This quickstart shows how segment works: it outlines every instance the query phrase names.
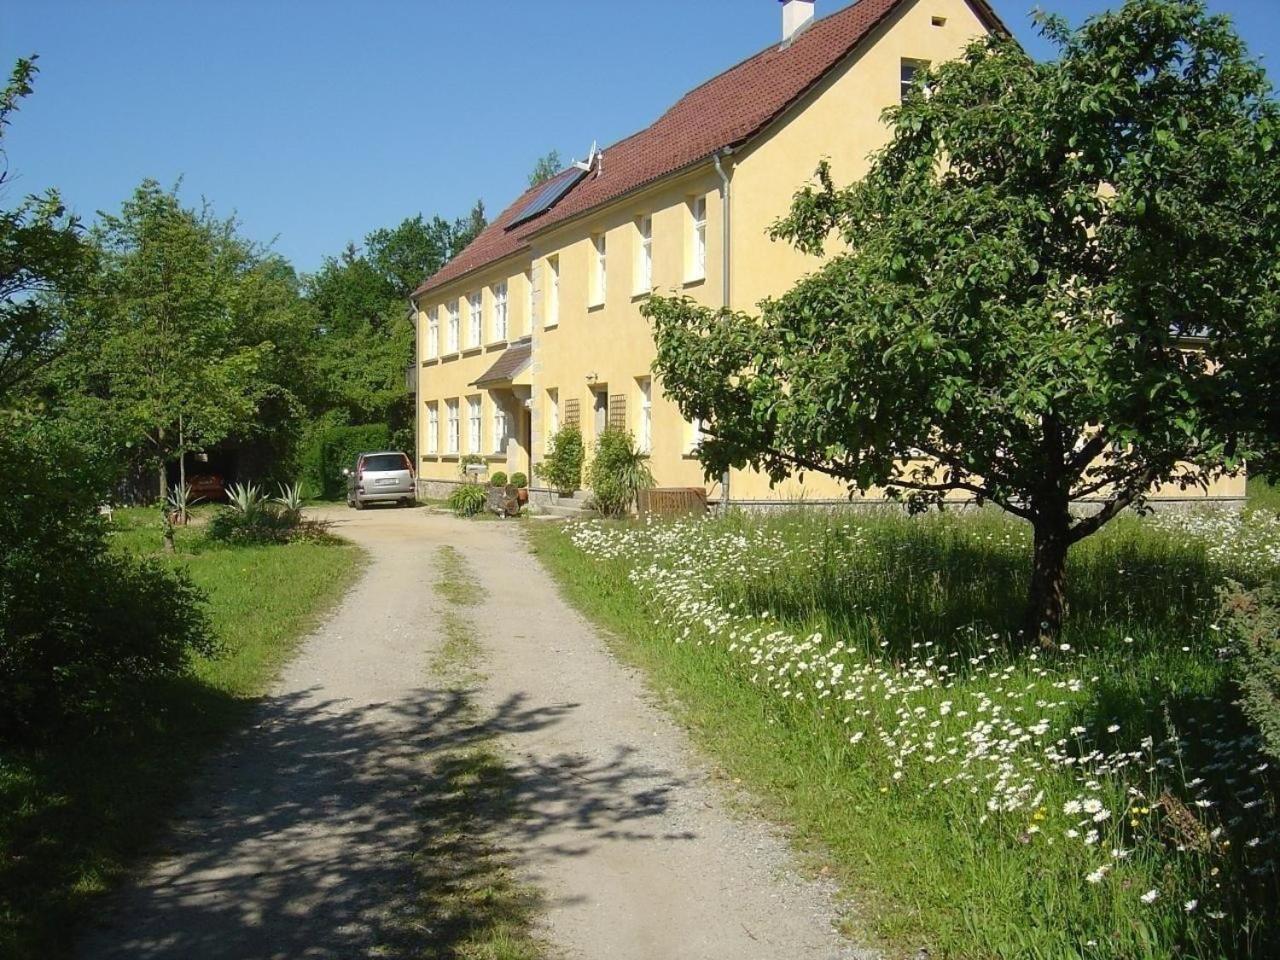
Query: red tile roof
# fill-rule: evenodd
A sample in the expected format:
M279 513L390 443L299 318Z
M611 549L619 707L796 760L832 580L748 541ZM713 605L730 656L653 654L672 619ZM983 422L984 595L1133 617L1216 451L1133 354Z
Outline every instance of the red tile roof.
M903 0L861 0L837 13L813 22L788 45L774 44L689 92L649 127L604 149L601 176L589 175L546 213L512 227L512 223L542 186L527 190L457 256L415 291L414 297L527 248L531 235L605 204L661 178L710 158L716 151L739 145L758 133L854 50ZM1007 32L985 0L970 0L972 7L991 29Z

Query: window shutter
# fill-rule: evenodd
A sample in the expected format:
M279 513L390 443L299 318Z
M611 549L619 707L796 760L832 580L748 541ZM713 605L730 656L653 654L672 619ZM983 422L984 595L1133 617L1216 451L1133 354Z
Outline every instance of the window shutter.
M608 426L612 429L625 430L627 425L626 416L626 394L614 394L609 397L608 420Z
M580 401L577 399L566 399L564 402L564 424L580 425Z

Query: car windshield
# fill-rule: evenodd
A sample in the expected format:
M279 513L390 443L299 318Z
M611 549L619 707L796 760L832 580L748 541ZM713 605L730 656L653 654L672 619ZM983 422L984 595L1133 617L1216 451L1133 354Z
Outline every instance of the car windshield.
M407 469L405 456L397 454L386 454L365 457L363 462L362 469L368 472L378 472L399 471Z

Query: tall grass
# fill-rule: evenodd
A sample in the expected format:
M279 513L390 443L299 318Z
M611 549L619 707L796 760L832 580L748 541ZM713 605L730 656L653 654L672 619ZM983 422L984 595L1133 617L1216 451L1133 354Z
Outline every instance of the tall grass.
M219 654L193 662L188 676L139 690L135 712L76 741L51 743L40 749L0 751L0 956L42 959L69 955L76 926L94 909L95 895L109 888L152 843L204 752L245 716L245 710L266 688L299 639L341 595L361 564L355 547L303 543L285 546L231 547L205 544L197 528L177 529L178 554L167 561L185 568L208 599L208 610L217 634ZM163 546L159 511L128 510L115 514L113 548L151 556Z
M1255 741L1237 711L1215 619L1215 589L1226 574L1247 581L1275 577L1270 527L1235 520L1239 542L1227 553L1201 534L1225 529L1193 520L1127 520L1077 547L1070 560L1067 626L1058 651L1031 650L1016 633L1028 572L1029 536L1022 526L988 513L917 518L808 511L772 516L636 526L589 524L531 531L541 554L579 604L623 635L624 649L679 695L692 725L731 770L748 780L796 826L800 839L819 844L854 897L861 932L893 946L965 957L1264 957L1278 951L1275 771L1260 768Z

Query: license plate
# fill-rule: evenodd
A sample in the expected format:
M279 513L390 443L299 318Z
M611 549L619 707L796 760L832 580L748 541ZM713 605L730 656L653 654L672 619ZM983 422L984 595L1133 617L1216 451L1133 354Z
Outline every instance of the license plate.
M383 486L393 485L397 482L393 479L376 479L376 485Z

